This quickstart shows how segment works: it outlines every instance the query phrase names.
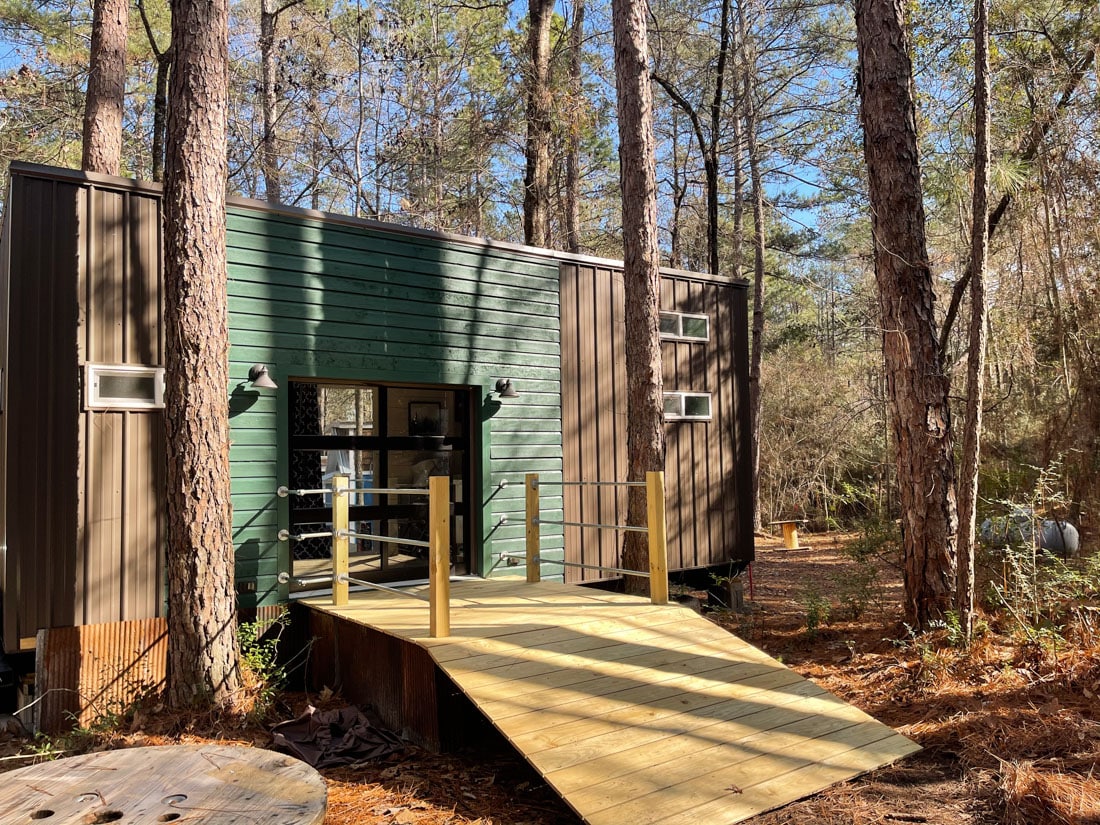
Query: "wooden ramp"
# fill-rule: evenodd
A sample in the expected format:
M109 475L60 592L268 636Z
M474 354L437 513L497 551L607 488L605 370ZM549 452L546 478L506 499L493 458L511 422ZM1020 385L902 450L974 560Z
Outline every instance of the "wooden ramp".
M711 824L735 823L916 752L918 746L695 613L677 605L657 607L642 599L569 585L501 579L452 582L451 638L429 639L427 605L405 597L380 592L354 593L350 604L337 609L323 599L307 599L308 606L418 644L584 820L592 825Z

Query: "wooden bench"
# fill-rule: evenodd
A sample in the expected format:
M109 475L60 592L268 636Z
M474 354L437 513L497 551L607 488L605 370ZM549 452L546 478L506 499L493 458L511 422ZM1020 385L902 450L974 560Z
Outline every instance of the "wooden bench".
M782 525L783 545L784 549L791 550L801 549L799 546L798 529L805 521L797 518L788 520L779 520L770 522L770 525Z

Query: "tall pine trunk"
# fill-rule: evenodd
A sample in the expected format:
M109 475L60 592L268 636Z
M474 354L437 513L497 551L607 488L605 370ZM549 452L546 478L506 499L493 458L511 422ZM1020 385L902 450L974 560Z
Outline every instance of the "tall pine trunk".
M170 79L164 200L165 218L165 292L167 473L169 624L169 703L176 708L207 704L226 709L233 703L239 684L230 493L228 405L228 347L225 230L228 66L228 0L171 0L175 64Z
M967 372L967 393L959 490L960 525L956 587L956 607L962 629L968 640L972 634L974 605L976 518L984 394L984 380L986 349L986 314L984 279L988 249L988 177L989 155L988 137L990 124L989 104L990 90L988 47L988 0L975 0L974 38L975 42L974 173L971 231L971 270L970 293L971 310Z
M573 17L570 29L569 52L569 83L571 102L569 113L569 126L566 161L565 204L565 238L567 251L575 254L581 252L580 235L580 197L581 113L583 109L583 88L582 67L583 31L585 11L585 0L574 0Z
M172 59L172 49L170 44L165 50L160 48L147 15L143 0L137 0L136 4L152 51L156 61L154 104L154 113L151 154L151 168L152 180L159 182L163 180L164 147L167 122L167 108L168 80Z
M628 430L627 435L628 479L644 481L646 472L664 470L663 383L659 330L659 255L657 225L655 151L652 93L648 63L647 4L642 0L613 0L612 8L619 136L623 223ZM641 533L627 532L623 540L622 563L626 569L648 570L646 540ZM645 487L630 487L628 498L628 524L645 525L647 520ZM628 592L646 592L646 579L628 576L625 583Z
M278 204L282 202L281 181L278 160L277 128L279 99L277 85L277 68L275 50L275 36L279 10L276 0L261 0L259 45L261 57L261 74L263 129L261 151L261 163L265 189L265 197L268 202Z
M905 612L908 622L920 627L951 608L954 583L957 524L948 379L941 368L935 325L933 280L927 251L915 119L912 73L901 0L856 0L856 15L860 96L869 191L888 400L897 453L897 479L902 509L904 561Z
M551 125L550 62L550 29L554 6L553 0L529 0L528 44L527 107L526 169L524 185L524 235L526 243L542 247L550 246L550 147Z
M93 11L93 23L90 48L90 63L83 121L82 170L118 175L121 167L122 131L126 67L125 62L129 15L129 0L95 0Z
M764 225L764 196L757 138L758 131L755 95L756 64L747 29L744 2L738 2L737 19L741 53L743 130L752 192L753 238L753 298L749 374L749 392L753 525L754 533L762 530L760 499L760 424L762 401L761 382L765 320L764 308L766 235ZM735 259L739 270L741 263L741 245L743 237L743 212L735 215L736 238L738 249ZM743 188L743 181L737 180L735 191ZM743 175L742 166L737 166L738 179Z

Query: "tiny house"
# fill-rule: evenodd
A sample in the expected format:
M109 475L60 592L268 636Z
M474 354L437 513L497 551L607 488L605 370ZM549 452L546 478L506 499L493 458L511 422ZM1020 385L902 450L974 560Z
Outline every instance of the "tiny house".
M609 488L552 487L554 481L624 479L626 403L622 263L230 198L227 204L231 383L225 390L233 437L230 450L237 593L242 613L264 615L301 592L318 587L330 552L324 533L329 511L325 494L279 497L277 488L322 489L337 471L354 478L352 575L383 583L423 578L427 560L410 545L381 545L371 535L419 539L425 530L426 507L369 489L420 486L430 474L451 477L454 573L486 576L518 573L508 556L524 547L523 474L535 471L548 482L543 513L550 520L588 522L623 518L623 500ZM0 255L0 591L3 651L31 650L38 630L155 617L165 611L162 256L160 187L151 184L28 164L13 164ZM739 568L752 559L745 283L668 270L662 274L661 325L665 356L669 567L675 571ZM616 539L587 528L546 526L542 557L604 566L617 564ZM580 582L607 578L594 570L546 565L542 574Z

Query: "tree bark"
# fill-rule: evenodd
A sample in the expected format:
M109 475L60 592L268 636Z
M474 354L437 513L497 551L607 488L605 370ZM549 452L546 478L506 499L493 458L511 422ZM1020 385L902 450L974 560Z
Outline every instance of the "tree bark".
M750 49L743 2L738 3L737 13L741 52L743 126L752 195L753 227L753 303L749 373L750 435L751 443L753 528L755 533L762 531L762 517L760 503L760 414L762 402L761 380L765 318L764 307L765 285L765 258L766 234L764 226L764 196L757 138L757 114L755 98L755 60ZM736 239L740 245L743 231L743 217L739 214L736 218ZM741 254L739 249L735 259L740 269Z
M153 181L160 182L163 178L164 147L167 118L167 98L168 80L172 59L171 44L164 51L159 47L146 12L143 0L137 0L137 7L152 51L156 60L155 92L154 97L154 116L151 155L151 172Z
M120 173L122 145L122 125L124 102L126 65L125 61L129 16L128 0L95 0L93 11L93 20L90 50L90 62L83 122L83 140L81 168L86 171L115 175Z
M965 638L969 640L973 630L975 567L976 520L983 410L987 328L987 314L984 290L984 276L988 251L988 180L989 152L988 139L990 124L989 104L990 92L988 45L988 0L975 0L974 39L975 43L974 172L971 231L970 329L967 368L967 389L959 493L960 524L956 586L956 608Z
M580 152L581 112L583 108L583 87L582 66L583 30L585 11L585 0L574 0L573 18L570 29L570 44L569 83L571 100L566 161L565 223L566 249L575 255L581 251L580 236Z
M278 161L277 132L278 110L277 69L275 53L275 33L279 10L277 0L261 0L259 46L261 57L261 77L263 126L261 160L265 189L265 196L268 202L277 204L282 202L281 184Z
M612 0L612 17L616 79L623 222L628 431L627 435L628 479L643 481L647 471L664 471L663 375L659 333L659 254L657 226L655 144L653 132L653 108L648 59L647 4L642 0ZM627 569L648 570L646 542L641 533L627 532L623 539L622 564ZM630 487L628 498L628 524L645 525L647 514L644 488ZM625 583L628 592L646 592L646 579L628 576Z
M888 397L897 453L897 475L902 511L906 619L920 628L950 608L955 576L957 522L948 381L941 367L935 325L933 280L927 253L910 61L901 0L856 0L856 14L861 110L867 168Z
M743 271L744 217L744 186L743 149L743 130L740 106L736 106L732 115L733 198L732 225L732 240L733 248L731 272L733 278L740 279Z
M169 621L169 704L177 708L209 705L224 710L233 704L239 684L230 493L228 405L228 344L225 233L228 65L228 0L171 0L175 64L170 80L164 201L165 217L165 292L167 473Z
M550 148L551 126L550 63L550 29L554 6L554 0L529 0L528 44L527 111L526 164L524 187L524 237L527 244L542 247L550 247Z

